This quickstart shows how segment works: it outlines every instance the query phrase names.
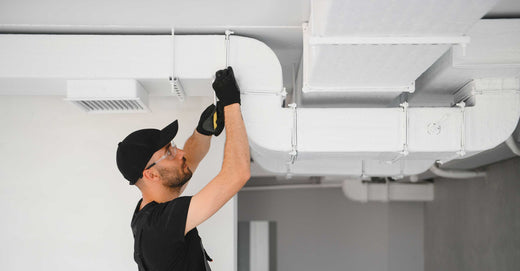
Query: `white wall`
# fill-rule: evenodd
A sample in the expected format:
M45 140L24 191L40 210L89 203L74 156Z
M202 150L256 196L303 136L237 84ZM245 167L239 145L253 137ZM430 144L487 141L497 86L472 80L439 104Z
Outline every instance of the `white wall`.
M0 96L0 205L2 209L0 228L0 261L2 270L138 270L133 258L133 240L130 224L132 213L140 196L139 190L127 183L117 169L115 159L117 143L132 131L144 128L156 128L161 129L175 119L179 119L180 128L176 140L181 147L195 128L202 110L213 101L208 98L189 97L183 104L173 97L151 97L150 103L153 113L141 114L88 115L57 96L36 97ZM235 215L236 200L233 199L211 219L198 227L206 249L215 261L212 265L213 270L236 270L235 241L236 220ZM193 195L215 176L220 169L223 155L224 138L223 134L212 141L212 148L195 173L184 195Z
M361 203L347 200L340 189L331 188L329 189L299 189L272 191L245 191L239 193L239 221L258 220L276 221L277 243L277 270L290 271L368 270L373 271L423 271L423 203Z

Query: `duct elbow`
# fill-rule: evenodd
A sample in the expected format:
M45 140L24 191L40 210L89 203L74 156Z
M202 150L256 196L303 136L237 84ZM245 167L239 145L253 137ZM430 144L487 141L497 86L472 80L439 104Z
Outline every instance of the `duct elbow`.
M454 170L450 170L440 169L435 163L430 169L431 172L438 176L446 178L465 179L469 178L473 178L486 177L487 176L486 172L480 171L474 171Z

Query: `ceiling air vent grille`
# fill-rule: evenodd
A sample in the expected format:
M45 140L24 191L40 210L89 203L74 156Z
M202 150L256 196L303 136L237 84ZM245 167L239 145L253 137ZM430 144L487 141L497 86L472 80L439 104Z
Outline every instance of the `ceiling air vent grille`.
M147 93L138 81L134 80L71 80L67 82L67 96L66 100L69 101L88 113L124 113L151 112L147 106L148 98Z
M75 104L81 107L84 111L88 112L95 111L105 111L103 112L112 111L141 111L145 110L144 107L139 100L85 100L81 101L71 101Z

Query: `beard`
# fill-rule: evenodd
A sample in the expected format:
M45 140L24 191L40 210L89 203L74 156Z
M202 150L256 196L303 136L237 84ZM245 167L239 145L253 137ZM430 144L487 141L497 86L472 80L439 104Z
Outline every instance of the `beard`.
M190 180L192 176L192 171L187 166L185 171L183 170L186 162L186 158L183 158L183 163L181 167L177 169L165 168L158 168L158 171L161 176L163 180L163 185L169 188L179 188L186 184Z

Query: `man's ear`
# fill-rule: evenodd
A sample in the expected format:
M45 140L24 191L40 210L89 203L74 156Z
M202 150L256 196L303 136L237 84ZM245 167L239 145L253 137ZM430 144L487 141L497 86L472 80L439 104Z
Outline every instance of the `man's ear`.
M152 180L156 177L158 177L158 175L156 171L152 169L147 169L143 171L143 179L145 178L151 180Z

